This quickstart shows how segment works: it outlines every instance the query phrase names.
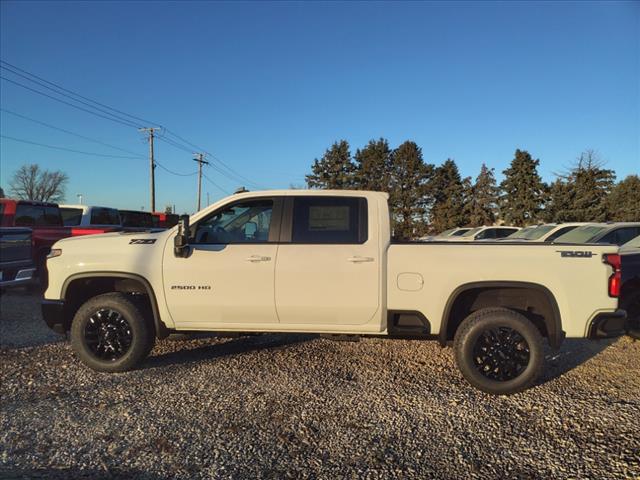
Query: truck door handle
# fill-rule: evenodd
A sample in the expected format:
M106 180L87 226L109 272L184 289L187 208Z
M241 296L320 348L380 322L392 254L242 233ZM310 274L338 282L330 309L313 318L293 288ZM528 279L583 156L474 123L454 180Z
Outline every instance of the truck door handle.
M248 261L253 263L260 262L266 262L271 260L271 257L265 256L256 255L252 255L245 259Z
M346 260L352 263L356 263L373 262L374 258L373 257L353 256L354 257L350 257Z

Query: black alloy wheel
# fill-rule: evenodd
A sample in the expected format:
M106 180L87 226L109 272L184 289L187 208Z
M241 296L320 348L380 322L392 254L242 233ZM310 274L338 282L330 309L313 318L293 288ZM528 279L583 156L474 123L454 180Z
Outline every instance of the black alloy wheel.
M133 336L131 327L124 316L116 310L108 309L99 309L90 317L86 325L84 334L87 346L92 353L98 358L102 360L115 361L125 355L131 347Z
M540 376L544 363L543 338L537 326L521 313L504 307L488 307L476 311L468 315L459 326L455 333L454 344L456 362L463 376L470 384L487 393L499 395L506 395L520 392L534 385Z
M71 344L76 354L83 363L96 371L109 372L123 372L135 368L151 351L155 342L155 329L149 306L145 298L119 292L112 292L99 295L89 299L79 308L74 316L70 330Z
M517 378L526 368L529 364L530 358L530 348L524 337L517 331L509 327L493 327L482 332L476 341L473 352L473 360L478 371L486 378L498 381L507 381Z

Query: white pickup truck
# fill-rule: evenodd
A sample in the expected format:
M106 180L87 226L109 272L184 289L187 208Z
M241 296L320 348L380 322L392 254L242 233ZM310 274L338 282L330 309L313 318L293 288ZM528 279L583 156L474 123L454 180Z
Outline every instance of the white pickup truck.
M81 360L94 370L114 372L132 369L148 355L156 340L173 332L196 331L233 332L308 332L344 336L378 336L437 340L443 345L454 343L456 361L465 379L488 393L507 394L521 391L535 382L543 367L543 338L556 349L566 336L598 338L623 334L625 312L617 308L621 274L618 247L598 245L553 245L500 242L440 243L393 243L386 194L377 192L292 190L242 193L228 197L188 218L170 230L155 233L123 232L60 240L53 247L47 263L49 278L42 306L45 322L57 332L70 332L72 346Z

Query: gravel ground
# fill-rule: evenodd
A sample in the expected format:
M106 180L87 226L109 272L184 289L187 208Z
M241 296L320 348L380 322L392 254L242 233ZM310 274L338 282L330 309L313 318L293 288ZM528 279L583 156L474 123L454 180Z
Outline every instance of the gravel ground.
M365 478L568 478L640 478L640 344L625 337L614 342L568 341L559 353L549 354L545 377L536 388L512 397L491 397L469 387L456 370L450 349L441 349L436 343L370 339L355 343L337 342L304 335L268 335L230 339L214 338L160 342L140 370L122 374L100 374L82 367L67 344L42 328L35 297L10 292L1 298L1 359L0 477L7 478Z

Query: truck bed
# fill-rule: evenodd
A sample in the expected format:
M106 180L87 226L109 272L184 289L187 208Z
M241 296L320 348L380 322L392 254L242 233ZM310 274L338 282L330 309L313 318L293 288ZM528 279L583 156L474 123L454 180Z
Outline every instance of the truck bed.
M563 327L568 337L584 337L590 321L599 311L591 311L590 305L600 305L604 308L617 309L618 300L608 296L607 284L612 271L602 260L604 254L615 254L619 250L617 246L499 242L448 242L392 243L388 248L387 309L415 310L425 314L433 332L438 332L446 307L446 300L454 292L464 288L491 284L495 285L519 283L540 285L557 297ZM589 298L590 302L574 302L570 304L564 299Z

